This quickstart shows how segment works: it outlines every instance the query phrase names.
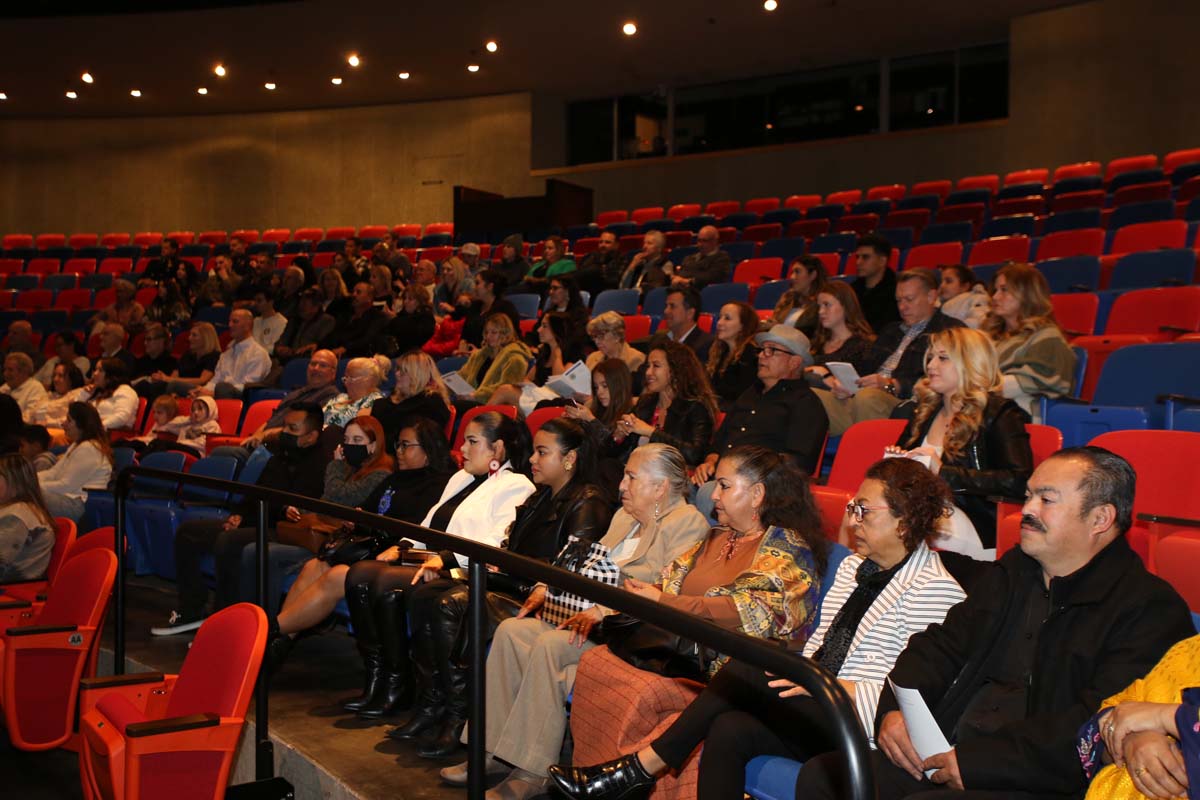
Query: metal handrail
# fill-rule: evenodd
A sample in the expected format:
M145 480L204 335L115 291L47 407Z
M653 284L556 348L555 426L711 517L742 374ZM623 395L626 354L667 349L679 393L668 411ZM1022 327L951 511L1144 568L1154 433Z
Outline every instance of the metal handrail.
M135 477L154 478L219 490L258 501L257 595L260 606L267 608L267 502L292 505L378 530L466 556L470 560L468 625L470 642L468 774L468 797L481 800L485 789L484 730L486 652L480 645L485 639L487 565L495 565L504 572L552 585L684 636L721 653L736 653L739 660L791 680L809 692L827 715L847 761L853 800L876 799L868 742L859 724L851 702L835 677L814 662L757 638L730 631L659 603L527 557L461 537L327 501L270 488L211 477L138 466L124 468L117 477L115 491L115 543L118 562L114 622L114 669L123 675L125 646L125 576L124 569L125 505ZM257 778L269 778L273 770L271 747L267 734L266 681L259 680L256 693Z

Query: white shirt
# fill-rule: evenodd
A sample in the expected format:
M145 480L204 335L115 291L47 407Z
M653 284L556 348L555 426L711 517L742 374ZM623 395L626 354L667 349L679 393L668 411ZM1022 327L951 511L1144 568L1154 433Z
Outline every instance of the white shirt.
M229 383L240 391L246 384L261 381L269 372L271 365L270 354L251 336L239 342L232 342L220 356L213 378L204 386L211 391L220 383Z
M457 506L446 529L448 533L485 544L498 547L503 540L509 525L515 518L516 509L536 488L524 475L512 471L507 461L498 472L490 476ZM462 491L475 477L461 470L450 478L437 504L432 507L421 524L428 528L435 513L442 504ZM468 559L459 554L455 555L461 566L468 566Z
M45 386L49 387L51 383L54 370L60 362L59 356L53 356L47 360L39 370L35 373L34 378ZM80 355L75 358L73 362L80 370L82 374L86 376L89 372L91 365L86 356Z
M43 492L52 493L86 502L87 494L83 487L106 487L112 473L112 465L93 441L87 441L80 444L72 445L54 466L37 474Z
M276 343L283 333L288 321L284 315L277 313L270 317L256 317L253 322L252 331L252 336L268 353L272 353Z
M81 393L78 399L83 402L87 402L95 407L106 430L133 430L137 423L137 411L140 399L133 388L126 384L118 387L110 397L95 401L92 400L92 395L85 391Z
M47 393L44 386L31 376L14 389L7 383L0 387L0 393L9 394L16 402L21 411L23 417L27 417L30 410L43 404L47 398Z

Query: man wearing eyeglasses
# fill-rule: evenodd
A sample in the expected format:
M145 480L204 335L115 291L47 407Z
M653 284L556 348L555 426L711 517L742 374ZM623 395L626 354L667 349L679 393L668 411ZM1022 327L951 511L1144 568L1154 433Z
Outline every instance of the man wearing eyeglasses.
M698 290L711 284L725 282L731 280L732 263L728 253L720 249L720 238L717 228L713 226L703 226L697 234L698 251L686 257L671 280L672 286L691 286Z
M707 483L715 471L719 458L736 445L756 445L780 452L791 457L799 467L811 473L816 467L828 428L828 419L820 401L803 377L803 369L813 363L808 339L800 330L784 325L776 325L766 332L757 334L755 341L759 347L757 379L733 404L713 439L713 450L695 470L693 480L698 486ZM697 506L704 510L700 500L710 493L704 492L697 496Z

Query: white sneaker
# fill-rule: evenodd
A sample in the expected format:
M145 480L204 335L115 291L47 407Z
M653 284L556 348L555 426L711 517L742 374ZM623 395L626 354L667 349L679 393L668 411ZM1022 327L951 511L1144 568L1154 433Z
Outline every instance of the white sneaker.
M198 619L191 621L185 621L183 617L176 611L172 611L166 626L156 626L149 629L152 636L168 636L197 630L203 624L203 619Z

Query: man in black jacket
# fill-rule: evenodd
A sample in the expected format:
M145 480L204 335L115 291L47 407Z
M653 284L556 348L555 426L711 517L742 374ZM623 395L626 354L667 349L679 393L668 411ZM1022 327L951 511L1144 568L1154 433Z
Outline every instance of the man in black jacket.
M389 321L384 311L374 305L374 290L370 283L360 282L353 286L351 314L337 320L337 326L321 343L321 347L331 350L339 358L348 358L370 356L374 354L377 341Z
M624 266L616 234L606 231L600 234L597 249L580 260L577 265L576 279L581 289L589 292L593 300L601 291L617 288Z
M1150 670L1173 644L1194 634L1187 606L1167 583L1149 574L1124 538L1132 522L1135 474L1126 460L1100 447L1064 449L1041 464L1030 479L1023 513L1020 548L1007 553L965 601L951 610L943 623L912 636L888 678L898 687L918 689L952 748L946 752L917 754L893 692L885 687L876 712L877 749L871 759L880 800L911 798L1044 800L1082 797L1087 786L1075 749L1077 732L1104 700ZM828 754L807 762L798 780L796 796L807 800L848 797L840 754Z
M865 420L886 418L901 401L911 396L914 384L924 375L924 364L929 335L953 327L962 327L963 323L937 309L938 287L931 270L905 270L897 278L895 297L900 310L901 322L888 324L879 334L865 363L868 374L859 378L856 387L843 387L832 374L824 380L828 389L818 389L816 393L825 407L830 423L830 435L839 436L854 423Z
M172 612L166 626L152 627L151 634L157 636L173 635L198 629L203 621L208 591L201 569L201 559L210 553L216 556L216 611L239 599L241 550L258 536L255 528L241 526L256 519L258 501L247 498L227 519L197 519L181 524L175 533L175 554L178 608ZM329 458L319 444L323 423L323 413L319 405L295 405L285 414L283 431L279 435L280 454L270 457L255 485L316 498L324 493L324 474ZM284 505L271 502L268 506L268 523L272 528L283 517Z

